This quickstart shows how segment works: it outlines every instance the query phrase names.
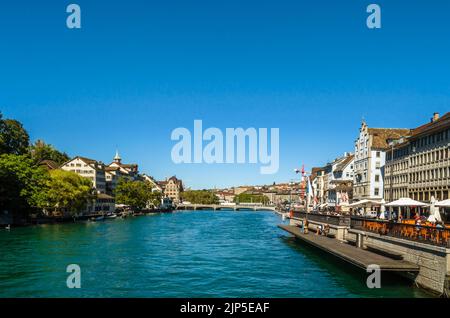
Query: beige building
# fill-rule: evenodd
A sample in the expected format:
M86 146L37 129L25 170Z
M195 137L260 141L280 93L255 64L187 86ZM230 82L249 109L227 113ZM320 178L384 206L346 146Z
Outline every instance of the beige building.
M402 142L391 146L391 151L387 157L386 174L389 178L385 190L386 201L391 201L403 197L409 197L416 200L423 201L430 201L432 196L437 200L449 199L450 194L450 112L439 118L439 113L435 113L430 122L417 128L412 130L411 136Z
M161 181L157 184L162 188L164 196L171 199L175 204L180 203L181 199L180 195L183 190L182 180L176 178L176 176L173 176L165 181Z

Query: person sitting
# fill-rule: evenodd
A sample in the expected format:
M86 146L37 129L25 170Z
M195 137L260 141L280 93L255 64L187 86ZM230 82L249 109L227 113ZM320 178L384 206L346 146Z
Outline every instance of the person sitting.
M316 235L321 235L323 230L321 229L323 229L322 225L318 225L320 226L317 226L316 231Z
M328 236L330 231L330 228L328 224L326 224L323 230L323 234L324 236Z

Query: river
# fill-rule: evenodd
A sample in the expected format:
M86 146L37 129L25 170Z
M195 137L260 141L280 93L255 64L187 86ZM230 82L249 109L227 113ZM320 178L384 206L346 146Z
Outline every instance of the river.
M383 275L381 289L370 289L366 287L366 273L322 252L294 240L276 226L282 222L280 217L272 212L234 211L187 211L165 214L159 214L100 222L86 222L71 224L45 225L22 228L15 228L10 231L0 230L0 297L422 297L427 296L410 282L397 276ZM66 285L66 267L70 264L78 264L81 269L81 289L69 289Z

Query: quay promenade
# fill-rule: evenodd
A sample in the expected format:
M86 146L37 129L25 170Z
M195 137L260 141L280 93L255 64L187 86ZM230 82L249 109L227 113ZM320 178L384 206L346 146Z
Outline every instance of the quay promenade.
M403 229L404 224L397 224L392 222L363 219L356 217L331 215L301 212L295 212L288 217L290 226L280 225L279 227L299 239L342 259L360 268L367 268L367 265L374 264L379 265L382 269L393 271L394 268L404 276L414 281L415 285L442 297L450 297L450 247L447 239L448 229L439 230L437 234L427 227L420 229L415 225L416 232L422 230L425 234L410 236L408 231ZM325 236L315 235L319 228L329 225L331 235ZM299 228L305 224L307 220L309 233L304 235ZM375 223L382 223L384 227L380 225L376 226Z

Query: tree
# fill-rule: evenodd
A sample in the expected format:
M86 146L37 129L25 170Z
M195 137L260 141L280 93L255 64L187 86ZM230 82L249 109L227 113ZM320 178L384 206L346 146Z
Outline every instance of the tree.
M30 146L30 152L32 157L37 164L43 160L52 160L60 165L64 163L70 159L68 155L57 150L52 145L48 144L41 140L37 140L34 145Z
M269 200L269 198L267 196L258 194L242 193L234 197L234 202L237 203L257 203L268 204Z
M74 214L86 208L88 202L94 199L92 182L90 179L82 177L75 173L70 171L56 169L49 172L50 176L46 183L46 189L41 197L39 206L44 209L60 212L65 211Z
M152 191L150 184L142 181L132 181L125 178L120 178L117 184L115 191L116 202L120 204L124 204L129 206L136 210L141 210L145 208L150 199L150 195Z
M42 168L35 165L32 159L25 155L4 154L0 156L0 211L6 210L10 211L14 214L21 214L25 215L31 212L31 208L39 207L43 199L43 195L46 189L46 183L49 177L47 172Z
M207 190L189 190L181 193L181 196L184 201L188 201L194 204L218 204L219 200L217 196L211 191Z
M159 207L161 203L162 193L158 191L151 191L153 192L149 193L149 197L148 202L154 206L152 207Z
M3 119L0 113L0 154L15 154L20 155L28 153L29 141L29 136L27 132L19 121L14 120L10 119Z

